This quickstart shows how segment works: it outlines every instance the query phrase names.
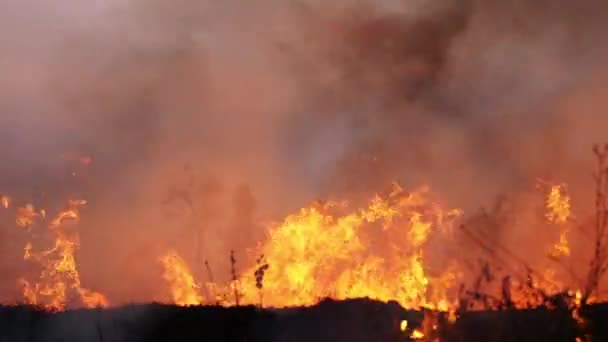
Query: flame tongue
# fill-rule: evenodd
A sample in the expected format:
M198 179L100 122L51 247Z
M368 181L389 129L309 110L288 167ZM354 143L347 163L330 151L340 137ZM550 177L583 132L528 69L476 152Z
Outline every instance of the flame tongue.
M198 291L199 286L195 283L194 278L189 269L185 261L174 251L170 251L160 259L164 269L163 277L169 285L174 303L178 305L186 306L187 305L198 305L202 303L202 299Z
M80 275L77 268L75 253L79 243L77 233L69 233L64 224L65 219L78 220L79 216L78 207L86 203L82 201L70 201L68 209L59 213L56 218L52 220L49 226L49 230L54 236L55 240L53 248L39 252L34 252L31 242L27 243L25 247L24 259L32 261L43 267L38 281L33 285L23 278L20 282L23 287L23 295L26 303L34 305L40 305L48 309L57 310L62 310L76 299L86 307L107 306L108 302L102 294L81 287ZM18 223L26 224L29 228L34 222L34 211L32 206L26 206L25 210L18 211Z
M568 224L571 214L570 197L566 194L564 185L553 185L546 199L546 217L549 222L558 226L560 230L559 241L553 245L550 255L556 258L563 256L570 256L570 248L568 238L569 229Z

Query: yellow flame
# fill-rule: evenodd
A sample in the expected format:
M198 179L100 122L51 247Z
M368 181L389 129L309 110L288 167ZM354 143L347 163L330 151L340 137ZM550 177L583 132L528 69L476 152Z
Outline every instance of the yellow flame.
M410 337L410 338L415 340L419 339L423 339L425 337L424 333L417 329L415 329L412 333Z
M176 305L186 306L189 305L199 305L202 303L202 299L199 293L199 287L196 283L185 261L174 251L170 251L160 259L164 269L163 276L164 280L169 284L173 300Z
M422 250L431 233L440 231L453 223L454 219L460 215L460 211L445 211L427 200L428 187L408 194L396 183L387 196L377 195L372 198L368 206L355 210L349 210L348 205L331 202L313 205L287 217L282 223L269 228L268 239L258 251L266 257L271 266L264 276L264 300L266 305L278 307L315 304L320 298L329 297L340 299L366 297L383 301L396 300L404 307L413 308L428 306L448 310L445 294L427 292L430 280L426 273ZM255 264L244 272L245 277L240 281L245 303L256 303L258 291L250 276L255 273Z
M555 185L552 186L546 201L546 206L547 210L546 217L548 221L553 223L560 224L566 223L570 219L571 213L570 198L565 193L565 189L563 185Z
M424 243L428 236L431 229L431 223L422 221L422 214L418 212L412 213L409 222L410 226L409 233L409 238L412 244L417 247Z
M257 288L254 275L258 266L254 264L246 267L240 278L224 287L207 285L207 291L217 298L217 293L224 293L223 304L234 304L233 291L236 285L242 304L259 304L262 297L265 305L277 307L305 305L313 305L323 298L345 299L366 297L382 301L396 300L406 308L431 308L435 310L448 311L451 305L447 298L447 291L457 278L453 270L447 268L445 273L432 277L428 276L422 252L430 234L444 232L462 212L458 210L444 211L426 198L428 187L408 194L396 183L387 196L375 195L367 207L351 210L345 202L316 202L295 214L287 216L283 222L268 228L268 240L260 246L258 251L270 264L263 277L263 288ZM164 277L170 287L174 303L181 305L201 303L200 289L194 280L186 264L176 253L172 251L161 259L165 270ZM427 290L433 281L432 291Z
M423 339L425 335L424 334L423 332L417 329L414 329L410 335L410 339L419 340L419 339ZM408 327L408 321L406 320L402 320L400 323L400 331L405 332L407 331Z
M570 256L571 253L568 238L569 229L567 224L571 216L570 197L566 194L564 185L553 185L546 199L546 217L549 222L560 226L560 230L559 241L553 245L549 255L556 258L563 256Z

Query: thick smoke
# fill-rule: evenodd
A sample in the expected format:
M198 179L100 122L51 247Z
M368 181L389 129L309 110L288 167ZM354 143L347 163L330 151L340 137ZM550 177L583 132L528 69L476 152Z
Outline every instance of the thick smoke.
M396 179L411 187L426 182L450 205L472 209L490 202L499 193L529 187L536 177L548 177L585 185L591 165L590 143L605 140L605 77L601 64L607 53L602 38L608 24L608 3L599 0L565 1L396 1L259 1L254 5L244 1L154 1L133 0L73 3L10 0L0 4L0 158L0 191L51 208L69 196L84 196L91 202L81 227L83 280L110 294L110 299L148 300L158 294L157 256L169 246L179 247L203 277L202 259L208 259L219 277L228 269L228 251L235 248L239 253L264 237L260 222L276 219L315 198L343 193L368 195ZM22 246L10 225L5 225L3 241L10 261L6 274L17 275L23 270L14 267ZM92 156L93 163L85 168L66 156Z

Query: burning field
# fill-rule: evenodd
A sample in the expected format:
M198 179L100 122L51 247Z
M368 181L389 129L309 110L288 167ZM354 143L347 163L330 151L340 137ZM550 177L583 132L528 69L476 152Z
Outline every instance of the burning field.
M536 190L538 203L532 206L538 220L532 228L548 237L546 245L538 244L539 260L522 256L489 235L488 222L499 219L499 213L486 211L468 216L460 209L446 209L433 199L429 186L406 192L397 182L358 207L347 201L317 201L267 228L266 239L250 250L250 264L238 265L233 250L229 256L229 280L215 281L209 261L204 261L205 279L198 279L187 261L174 249L165 251L151 267L158 269L160 293L166 293L166 303L188 307L210 306L206 311L177 312L169 307L124 308L94 316L95 311L79 313L96 323L95 337L104 340L100 321L118 321L124 330L124 321L147 316L146 309L162 315L163 309L197 321L218 319L207 317L217 315L229 326L222 329L236 329L233 335L218 335L212 326L210 336L229 339L254 338L278 339L267 335L282 329L298 331L287 318L278 318L270 311L262 313L253 309L301 307L291 315L301 315L305 327L309 315L319 315L332 324L330 311L348 304L322 304L315 309L306 309L326 299L346 301L366 297L370 302L359 302L357 310L370 310L366 306L388 305L375 310L387 311L383 338L394 340L411 339L450 340L473 336L468 325L476 319L475 312L485 312L489 320L506 319L496 315L519 313L523 321L526 314L536 319L559 322L562 328L533 338L590 339L593 321L587 322L590 311L607 309L592 304L607 300L600 287L602 277L608 268L605 250L608 222L608 145L593 150L597 158L595 218L589 224L579 223L565 184L552 184L538 179ZM15 214L14 226L29 238L23 249L23 264L39 273L30 278L21 278L16 281L22 288L22 297L13 303L29 305L43 312L56 312L79 308L106 308L112 305L104 294L83 287L76 257L79 246L78 228L84 200L69 200L65 209L54 214L30 204L21 204L4 194L1 199L4 210ZM581 234L586 238L587 249L578 254L569 243ZM251 324L266 324L264 332L252 332ZM479 257L477 266L462 255ZM472 250L459 254L453 249L465 247ZM183 338L200 335L194 331L189 331ZM590 258L591 262L574 266L584 258ZM66 319L70 316L56 314L55 320ZM127 319L123 314L135 310ZM354 323L363 317L352 317ZM341 312L342 319L350 314ZM176 324L159 322L150 324Z
M562 1L437 0L317 1L261 1L255 6L243 2L114 0L73 4L60 0L56 5L10 0L0 5L0 47L0 271L0 341L155 341L159 340L317 341L601 341L606 339L608 244L608 144L608 113L605 33L608 28L608 2L596 0Z

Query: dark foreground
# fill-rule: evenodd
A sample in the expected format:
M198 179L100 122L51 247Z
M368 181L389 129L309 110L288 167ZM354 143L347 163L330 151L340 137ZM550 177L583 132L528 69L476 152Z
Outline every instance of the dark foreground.
M101 310L78 310L59 313L46 313L30 307L0 307L0 342L85 341L124 342L155 341L239 341L243 342L264 341L383 341L408 341L411 331L401 332L400 327L401 320L407 320L409 328L422 327L424 313L405 310L395 303L381 303L368 300L352 300L348 301L325 301L313 307L275 310L261 310L254 307L225 308L217 307L194 307L186 308L157 304L128 306ZM464 314L453 324L449 324L444 317L435 316L435 329L426 321L427 331L440 337L442 341L566 341L570 342L586 333L591 341L608 341L608 305L597 305L586 309L586 332L571 318L571 313L566 310L555 310L541 309L518 311L473 312Z

